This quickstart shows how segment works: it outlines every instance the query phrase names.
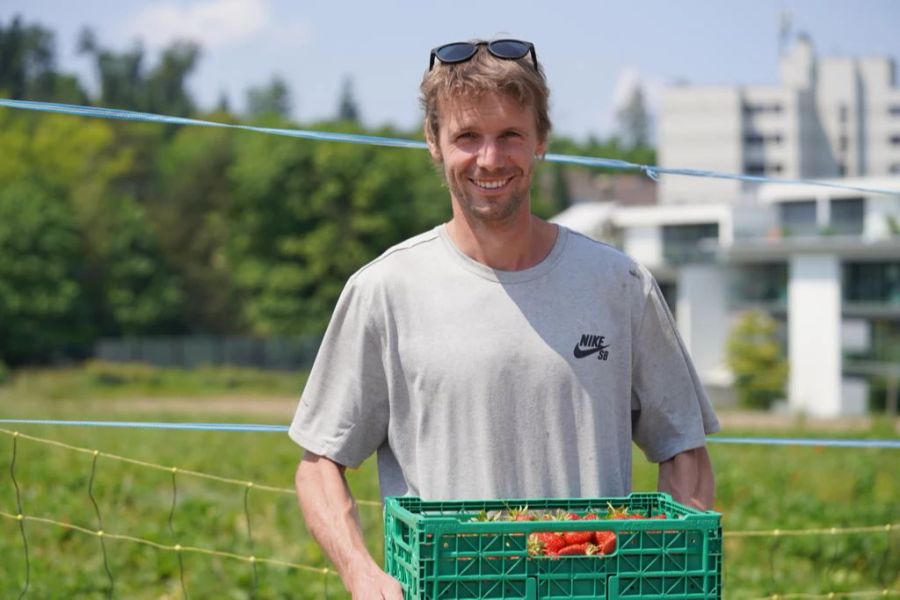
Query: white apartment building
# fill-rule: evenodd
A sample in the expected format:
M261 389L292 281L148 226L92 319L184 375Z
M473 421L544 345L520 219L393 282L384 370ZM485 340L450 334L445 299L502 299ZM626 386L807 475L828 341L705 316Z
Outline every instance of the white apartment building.
M894 194L867 193L817 185L766 183L663 175L659 184L659 203L651 206L628 206L614 201L577 204L553 220L621 248L653 272L675 314L680 331L704 382L710 389L727 389L733 379L725 360L727 338L739 314L751 308L764 309L780 323L790 365L787 406L793 412L825 417L866 413L872 376L900 378L900 362L891 357L891 346L900 344L900 91L895 84L895 66L892 58L816 58L810 38L800 35L781 57L779 86L676 86L665 90L659 120L659 164L664 167L687 168L791 179L815 179L853 187L893 190Z
M894 59L887 57L816 57L810 37L800 34L780 57L780 82L773 86L674 86L664 90L659 119L659 164L664 167L690 168L794 179L900 175L900 90L897 86ZM721 180L697 186L695 179L670 177L660 183L660 203L716 202L726 198L737 198L748 190L746 182Z

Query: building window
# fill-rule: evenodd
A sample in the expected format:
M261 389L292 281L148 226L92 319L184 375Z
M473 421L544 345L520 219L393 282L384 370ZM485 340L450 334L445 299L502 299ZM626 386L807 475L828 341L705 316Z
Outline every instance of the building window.
M664 225L662 229L663 237L663 254L666 261L673 264L682 264L690 262L709 262L713 257L715 249L706 247L701 242L707 240L718 241L718 223L704 223L702 224L676 225Z
M831 200L830 221L830 228L836 233L844 235L862 235L864 227L865 203L864 197L855 198L835 199Z
M816 204L816 200L802 200L798 201L784 202L779 204L780 220L782 231L785 236L809 235L814 235L817 231Z
M785 262L777 263L762 263L742 266L736 269L731 287L732 301L737 304L750 303L785 304L788 296L788 268Z
M900 174L900 163L892 163L889 168L889 172L892 174Z
M752 175L764 175L766 171L765 165L760 163L750 163L744 166L744 170L745 174Z
M900 135L892 135L890 138L890 143L893 145L900 145Z
M773 103L745 104L743 107L745 114L750 115L767 113L780 114L783 108L781 104L777 102Z
M847 134L842 134L839 139L839 149L844 152L846 152L849 146L849 140Z
M757 133L748 133L744 135L744 143L748 145L760 145L766 143L781 144L783 140L783 136L780 134L772 134L768 135Z
M848 110L847 105L842 103L839 107L839 121L846 124L848 116Z
M896 104L898 105L893 105L889 107L889 112L891 116L900 116L900 104Z
M843 299L847 302L900 305L900 263L894 262L852 262L843 264Z

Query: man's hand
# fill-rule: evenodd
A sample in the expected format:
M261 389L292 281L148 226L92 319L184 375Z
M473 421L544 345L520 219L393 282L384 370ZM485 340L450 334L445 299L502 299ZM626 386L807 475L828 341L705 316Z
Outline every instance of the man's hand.
M345 467L323 456L307 452L298 466L295 481L299 501L308 529L334 564L353 600L403 600L402 589L398 581L387 574L379 567L365 546L356 505L344 475Z
M353 600L403 600L403 591L399 582L376 566L368 571L351 576L351 580L346 583Z
M705 446L681 452L670 459L659 464L658 491L669 493L679 503L703 510L712 510L715 492L715 484L713 471L710 458Z

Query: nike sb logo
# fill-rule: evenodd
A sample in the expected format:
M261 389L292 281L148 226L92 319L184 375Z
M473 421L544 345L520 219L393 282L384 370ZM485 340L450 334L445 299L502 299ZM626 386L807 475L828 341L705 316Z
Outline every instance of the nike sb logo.
M587 334L583 334L579 342L574 348L573 353L574 357L580 359L591 355L597 353L598 360L607 361L609 353L608 351L609 345L605 343L605 336Z

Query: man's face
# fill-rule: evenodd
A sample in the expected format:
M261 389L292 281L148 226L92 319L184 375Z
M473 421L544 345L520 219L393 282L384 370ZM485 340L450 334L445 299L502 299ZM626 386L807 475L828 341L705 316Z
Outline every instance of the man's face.
M454 214L458 210L485 223L504 223L522 211L530 212L529 197L535 156L544 154L545 142L538 139L533 107L521 107L514 101L502 95L487 94L480 98L456 98L442 99L439 104L441 118L438 139L427 139L433 159L443 165L444 173L454 205Z

